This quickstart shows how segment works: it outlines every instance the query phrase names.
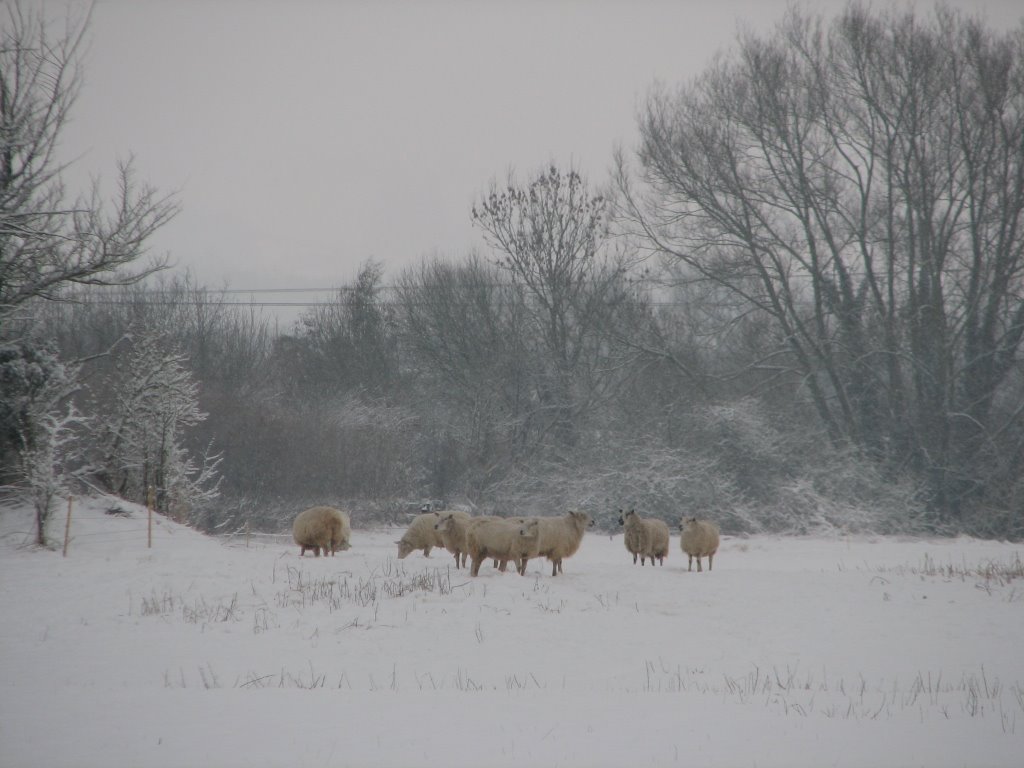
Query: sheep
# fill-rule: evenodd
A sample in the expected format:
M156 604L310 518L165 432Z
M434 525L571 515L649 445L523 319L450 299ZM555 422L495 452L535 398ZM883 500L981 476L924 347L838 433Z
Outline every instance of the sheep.
M401 538L395 542L398 546L398 559L403 559L413 551L422 549L425 556L429 557L431 549L435 547L445 547L440 534L433 528L440 517L437 512L427 512L418 515L413 519L408 528Z
M586 512L578 511L571 511L562 516L538 518L540 522L540 537L539 554L546 557L552 564L552 577L563 572L562 559L570 557L578 550L587 527L592 527L594 523Z
M645 565L645 560L649 557L653 565L656 558L661 566L669 551L670 532L667 524L660 520L652 518L642 519L632 508L627 514L620 509L619 524L624 526L625 535L624 540L626 550L633 554L633 562L636 563L638 555L642 566Z
M315 506L300 513L295 519L293 525L293 536L295 543L300 546L300 558L308 548L313 551L318 558L323 550L325 557L329 552L332 557L337 550L346 550L350 548L350 539L351 531L349 513L327 506Z
M508 518L490 515L472 516L467 524L467 537L469 527L476 525L483 521L491 521L495 520L507 522L511 522L514 524L524 522L527 518ZM493 563L494 568L501 570L503 572L506 570L507 562L494 558Z
M509 560L513 560L520 575L525 575L526 565L530 558L538 556L538 549L540 534L540 525L538 519L528 519L525 523L517 524L501 519L476 520L468 527L467 544L471 560L471 576L478 576L480 567L484 559L493 558L501 561L501 571Z
M693 558L697 557L697 571L702 572L701 557L706 555L708 559L708 571L712 569L713 558L719 546L719 530L713 522L690 517L681 521L680 526L682 530L680 544L682 551L688 555L689 559L688 571L692 570Z
M468 554L466 540L467 526L471 519L468 513L460 511L443 511L438 513L438 518L434 526L435 530L440 536L443 546L455 556L456 568L465 567Z

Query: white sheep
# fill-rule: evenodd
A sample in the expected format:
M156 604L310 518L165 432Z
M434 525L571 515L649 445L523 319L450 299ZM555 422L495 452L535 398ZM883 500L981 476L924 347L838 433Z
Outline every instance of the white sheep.
M301 512L293 521L293 536L295 543L300 546L300 558L308 548L318 557L321 553L333 555L338 550L346 550L350 548L351 527L349 513L327 506L316 506Z
M436 531L434 527L439 518L438 512L427 512L416 516L412 521L400 540L395 541L398 546L398 558L403 559L413 551L422 549L425 556L429 557L432 548L444 546L440 533Z
M468 554L466 538L468 524L472 518L468 513L461 511L442 511L437 513L438 517L437 522L433 526L440 536L443 546L454 555L456 568L465 567Z
M562 559L570 557L579 549L586 528L594 525L588 514L581 511L571 511L562 516L538 518L540 522L540 535L539 554L546 557L552 564L552 577L563 572Z
M719 546L719 531L716 525L709 521L690 517L683 520L680 525L682 530L680 544L682 551L688 555L689 559L688 571L692 570L693 558L697 557L697 571L702 572L701 557L708 556L708 571L712 569L713 558Z
M467 544L471 560L471 576L477 576L484 559L491 558L499 560L502 571L509 560L514 561L519 575L525 575L526 565L529 559L537 556L540 533L540 527L538 519L531 519L519 524L503 519L490 519L482 520L475 518L472 524L468 527Z
M645 560L649 557L653 565L656 558L661 566L669 551L670 532L667 523L654 518L641 518L633 509L626 513L620 509L619 524L624 526L624 541L627 551L633 554L633 562L636 563L639 555L641 565L645 565Z
M472 516L467 524L467 538L469 528L484 521L492 520L496 520L508 522L523 522L527 518L508 518L490 515ZM493 564L494 568L501 570L503 573L506 569L507 561L500 561L495 558Z

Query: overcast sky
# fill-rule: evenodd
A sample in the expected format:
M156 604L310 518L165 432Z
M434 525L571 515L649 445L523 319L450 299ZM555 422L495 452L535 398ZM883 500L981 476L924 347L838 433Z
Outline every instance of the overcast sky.
M62 143L65 154L76 159L71 183L97 174L111 180L118 159L134 155L140 177L163 190L176 190L183 212L154 238L153 247L211 286L236 288L335 287L352 279L361 263L372 257L385 265L388 280L427 254L461 255L484 242L470 222L470 207L492 178L504 179L510 168L525 176L551 161L564 166L573 161L595 185L605 182L615 144L636 145L636 108L655 79L676 85L698 74L716 51L732 46L738 23L766 29L785 12L785 0L559 0L280 1L240 0L98 0L92 18L83 89ZM982 11L994 27L1013 25L1022 15L1019 0L954 0L951 5ZM62 12L67 2L45 0L48 15ZM832 13L843 3L829 0L811 6Z

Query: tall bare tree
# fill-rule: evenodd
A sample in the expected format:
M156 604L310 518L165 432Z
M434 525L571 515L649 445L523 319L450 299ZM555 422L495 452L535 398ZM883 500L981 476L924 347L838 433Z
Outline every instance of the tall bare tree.
M461 262L432 258L404 271L396 284L396 302L407 351L424 408L424 431L432 444L427 451L433 491L441 497L458 492L477 499L482 489L511 464L530 451L538 434L532 391L534 364L526 335L526 318L521 294L505 280L503 272L474 253Z
M623 290L626 260L604 246L608 231L607 198L591 192L585 179L573 168L564 173L553 165L521 185L512 177L503 189L495 183L472 209L472 219L498 254L496 263L524 295L526 308L533 325L532 337L538 340L546 369L535 394L558 441L569 446L577 439L577 418L599 403L605 385L613 379L602 375L601 369L611 367L607 360L609 331L617 310L627 296Z
M371 260L362 265L353 284L340 289L335 302L310 309L301 319L302 331L300 339L305 355L306 369L303 373L310 385L329 399L351 390L374 397L381 397L398 389L399 379L396 331L392 308L384 296L383 265Z
M106 205L98 183L87 193L69 201L61 178L66 166L58 159L58 144L81 85L81 49L89 19L69 20L64 33L51 37L50 26L37 6L13 0L0 11L6 17L0 27L0 322L33 297L53 298L68 284L130 283L166 265L159 259L137 265L146 250L146 240L178 211L173 199L137 181L131 160L118 165L117 191Z
M623 158L618 175L624 217L654 250L686 265L691 277L721 285L772 320L820 418L835 442L852 444L892 466L912 466L927 482L936 510L953 522L973 503L1008 503L1006 494L1024 469L1024 391L1019 380L1024 322L1024 27L997 34L977 20L942 7L926 19L909 10L872 10L853 2L832 23L794 8L770 35L741 34L737 48L679 90L654 89L640 114L639 183Z

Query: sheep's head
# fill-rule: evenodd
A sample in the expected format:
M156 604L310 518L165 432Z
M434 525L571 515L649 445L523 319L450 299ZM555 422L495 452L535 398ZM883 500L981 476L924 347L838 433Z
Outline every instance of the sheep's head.
M539 519L534 518L524 520L520 525L519 536L527 538L534 538L539 536Z
M588 527L592 527L595 523L585 511L574 510L569 512L570 517L579 530Z
M628 513L624 513L620 507L619 514L619 524L624 526L628 518L636 515L635 509L631 509Z
M416 548L411 543L405 540L399 540L395 542L398 546L398 559L403 559L411 553Z
M454 515L450 514L443 515L440 515L438 520L434 526L435 530L442 533L450 532L453 526Z
M696 525L698 521L696 517L689 517L683 519L680 523L680 529L685 530L692 527Z

